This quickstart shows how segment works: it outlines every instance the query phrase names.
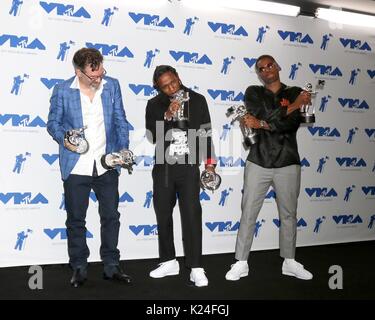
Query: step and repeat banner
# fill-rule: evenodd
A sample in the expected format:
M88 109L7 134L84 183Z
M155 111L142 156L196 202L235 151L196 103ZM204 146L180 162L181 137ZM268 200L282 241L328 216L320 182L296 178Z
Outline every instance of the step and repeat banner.
M200 196L203 209L203 254L233 252L239 225L244 166L247 154L242 145L242 137L236 124L232 126L225 113L230 106L241 104L248 85L260 84L254 69L255 59L262 54L273 54L281 67L281 80L288 85L322 84L315 98L316 122L314 126L299 128L298 135L302 172L302 181L298 210L298 246L369 240L375 240L375 94L374 31L332 24L307 17L294 18L225 9L206 8L194 9L185 5L183 1L165 1L160 5L153 1L120 1L110 0L72 1L2 0L0 6L0 58L2 62L0 77L0 139L1 159L0 182L0 267L21 265L63 263L67 261L64 197L58 162L58 147L46 131L49 100L53 86L73 75L72 59L74 52L82 47L98 48L104 56L107 74L120 80L126 113L131 126L131 148L137 156L135 170L131 176L124 170L120 178L120 200L121 226L119 246L123 260L158 257L157 228L152 201L152 171L154 147L145 140L145 105L156 93L152 86L152 76L155 66L168 63L176 68L184 84L206 97L211 114L218 161L218 171L223 180L221 187L214 193L203 191ZM274 190L270 188L257 222L253 250L278 248L279 223ZM87 239L91 252L90 261L99 261L100 229L97 198L91 193L87 221ZM178 205L174 213L176 251L183 255Z

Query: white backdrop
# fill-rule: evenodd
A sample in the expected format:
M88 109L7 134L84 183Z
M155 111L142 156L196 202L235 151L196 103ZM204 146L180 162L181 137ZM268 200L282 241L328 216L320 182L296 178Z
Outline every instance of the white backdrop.
M169 64L176 67L184 84L203 94L207 98L215 131L214 135L219 163L218 170L223 179L222 187L213 194L202 192L203 220L203 254L233 252L239 223L244 161L247 155L241 144L241 137L236 128L229 128L225 112L229 106L240 103L247 85L259 84L253 65L259 54L272 54L282 67L281 76L285 84L302 86L307 82L327 81L316 97L317 121L314 127L298 129L298 138L303 170L298 213L298 246L368 240L375 240L375 115L374 111L375 97L374 31L330 24L305 17L292 18L224 9L191 9L178 2L166 2L163 6L142 5L137 1L102 0L80 1L67 0L54 2L27 0L20 1L2 0L0 6L0 54L2 65L0 76L0 139L1 159L0 184L0 267L20 265L60 263L67 262L65 223L62 184L57 157L58 146L47 133L45 128L53 85L74 75L71 60L75 51L84 46L94 46L103 52L107 74L120 80L127 117L134 128L131 132L131 148L138 157L133 176L123 172L120 179L120 195L121 229L119 246L123 259L154 258L158 256L156 221L153 209L151 172L154 149L144 138L144 114L147 100L155 94L151 86L154 67L159 64ZM278 219L273 190L271 188L258 220L258 227L253 250L278 248ZM93 193L87 217L88 241L91 252L90 261L99 261L100 238L96 199ZM183 255L178 207L175 211L175 241L178 254Z

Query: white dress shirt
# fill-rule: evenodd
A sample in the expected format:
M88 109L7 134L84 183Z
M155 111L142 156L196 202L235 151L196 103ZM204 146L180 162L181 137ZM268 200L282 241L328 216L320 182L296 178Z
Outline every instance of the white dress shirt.
M84 130L85 137L88 142L89 147L87 152L80 155L79 159L72 171L71 174L90 176L92 176L94 163L96 160L96 164L98 175L102 175L107 171L101 164L101 157L105 154L106 144L106 137L102 102L101 97L103 85L107 82L103 79L91 103L89 97L83 94L80 88L79 81L76 76L73 82L71 88L80 90L81 107L82 109L83 125L88 127Z

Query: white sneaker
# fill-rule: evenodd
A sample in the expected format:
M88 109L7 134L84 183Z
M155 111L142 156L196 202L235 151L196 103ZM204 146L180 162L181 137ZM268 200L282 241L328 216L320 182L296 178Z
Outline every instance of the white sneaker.
M305 269L304 270L304 266L293 259L284 259L284 261L282 267L282 274L290 276L293 276L299 279L306 280L310 280L314 277L313 276L310 272Z
M200 287L207 286L208 284L208 280L205 274L205 272L203 268L192 268L191 270L190 277L190 281L194 282L195 284L195 286Z
M240 279L242 277L248 276L249 269L247 261L237 261L236 263L231 265L231 269L227 272L225 276L226 280L232 281L236 281Z
M178 275L179 273L179 265L178 260L174 259L159 264L157 268L150 272L149 276L153 278L162 278L166 276Z

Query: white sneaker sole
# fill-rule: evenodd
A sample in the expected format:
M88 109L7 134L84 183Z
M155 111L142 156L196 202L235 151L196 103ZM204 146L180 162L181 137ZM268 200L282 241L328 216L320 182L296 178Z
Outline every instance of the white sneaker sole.
M194 283L195 286L200 287L208 286L208 282L203 283L198 285L198 283L197 285L191 277L190 276L190 281Z
M310 280L314 277L307 277L309 278L303 277L297 276L297 275L291 272L283 271L282 272L283 275L292 276L302 280Z
M152 275L150 272L149 276L152 278L163 278L167 276L172 276L177 275L179 274L179 270L175 271L174 271L167 273L159 275Z
M249 271L245 272L244 272L240 274L238 278L230 278L226 276L225 279L229 281L236 281L240 280L240 278L248 276Z

